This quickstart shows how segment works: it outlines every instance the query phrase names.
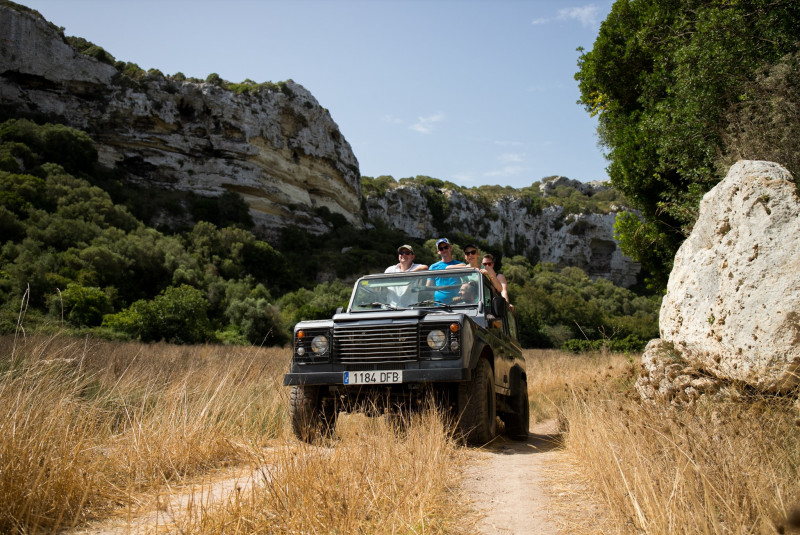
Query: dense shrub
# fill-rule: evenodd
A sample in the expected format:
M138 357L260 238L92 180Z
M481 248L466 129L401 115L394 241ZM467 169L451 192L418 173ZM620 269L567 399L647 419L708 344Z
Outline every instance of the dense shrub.
M26 119L11 119L0 125L0 140L7 142L17 142L25 145L38 156L38 163L48 162L61 165L70 173L91 173L97 160L97 152L91 139L85 132L58 124L52 124L38 125Z
M330 318L335 312L338 307L346 307L349 300L352 288L338 280L330 283L323 283L318 285L312 290L302 288L294 292L287 293L278 300L284 324L289 330L296 322L306 320Z
M224 314L237 329L250 343L258 345L283 345L288 339L281 324L280 309L266 298L247 297L247 298L231 302Z
M186 285L175 287L169 287L151 301L141 300L135 302L128 308L118 313L105 316L101 325L109 328L122 331L142 341L156 341L163 340L174 343L198 343L208 340L211 333L209 320L206 314L208 302L200 290Z
M115 58L102 48L80 37L70 36L66 37L66 41L81 54L94 58L101 62L111 65L115 65Z
M538 264L534 267L523 257L515 257L508 260L504 271L509 281L509 292L516 311L521 341L525 347L540 347L565 348L571 350L595 350L601 347L630 351L641 350L649 339L658 337L658 299L638 295L631 291L617 286L604 279L592 280L579 268L571 267L559 269L549 264Z
M390 189L396 187L397 183L392 176L382 175L375 178L362 175L361 179L362 193L362 197L381 197Z
M110 300L108 295L99 287L88 287L75 283L69 283L58 297L54 296L51 302L51 308L56 315L63 315L63 319L67 321L72 325L77 327L86 326L101 326L103 316L111 312Z

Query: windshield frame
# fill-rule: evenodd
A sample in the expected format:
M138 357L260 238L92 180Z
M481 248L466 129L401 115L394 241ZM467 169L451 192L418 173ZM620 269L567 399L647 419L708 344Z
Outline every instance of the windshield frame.
M475 268L464 267L444 270L428 270L409 272L374 274L361 277L354 286L348 305L347 313L359 313L389 310L438 309L452 310L480 309L483 299L484 286L481 279L481 271ZM461 285L473 281L476 292L475 299L468 303L455 299ZM436 280L452 284L435 286ZM396 293L390 294L392 287ZM401 288L405 291L397 293Z

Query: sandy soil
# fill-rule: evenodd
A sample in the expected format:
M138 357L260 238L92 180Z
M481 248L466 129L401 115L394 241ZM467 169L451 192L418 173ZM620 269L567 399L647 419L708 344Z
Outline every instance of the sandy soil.
M530 436L526 442L511 441L502 437L497 438L485 448L471 451L469 455L472 461L465 471L463 488L475 508L484 516L476 527L482 535L511 535L534 534L549 535L558 533L558 525L553 518L549 496L545 489L549 486L544 472L560 462L564 454L559 449L556 420L549 420L532 427Z
M263 479L262 470L248 471L237 469L211 475L190 486L167 488L149 501L145 501L131 508L126 515L122 515L78 529L70 531L67 535L124 535L163 531L173 526L174 520L187 512L190 508L201 507L217 502L223 502L236 493L245 492Z

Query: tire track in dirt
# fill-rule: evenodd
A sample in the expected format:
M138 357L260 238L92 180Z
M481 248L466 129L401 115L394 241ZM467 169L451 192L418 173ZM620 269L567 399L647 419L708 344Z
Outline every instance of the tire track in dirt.
M478 535L555 535L565 528L563 504L553 503L553 481L547 474L569 472L566 454L560 446L556 420L548 420L532 427L528 440L521 442L499 437L483 448L466 450L467 463L464 469L461 491L465 500L469 500L480 518L471 528ZM254 469L238 468L208 476L191 484L168 487L149 500L130 507L126 513L73 530L68 531L66 535L124 535L175 530L175 522L197 508L206 508L233 498L237 494L251 491L255 485L262 485L268 473L263 465ZM575 505L574 499L584 498L582 490L571 484L566 487L560 486L567 496L568 503ZM591 514L582 518L588 521Z
M157 494L154 498L131 508L127 513L73 530L68 531L65 535L126 535L153 532L163 532L175 527L175 522L197 508L206 508L226 501L234 497L237 493L244 494L264 480L264 469L261 467L254 470L237 469L214 475L188 485L168 486Z
M548 485L544 473L560 462L564 454L559 448L559 437L556 420L549 420L533 426L528 441L514 442L500 436L484 448L469 452L470 464L464 471L462 489L483 518L475 526L481 535L522 535L529 534L554 535L558 533L557 523L553 517L550 499L545 491Z

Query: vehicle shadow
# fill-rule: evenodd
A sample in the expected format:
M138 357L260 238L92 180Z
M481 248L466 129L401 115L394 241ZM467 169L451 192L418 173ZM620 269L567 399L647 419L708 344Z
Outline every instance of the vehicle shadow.
M521 441L516 441L511 439L504 435L500 435L484 446L484 450L492 453L509 455L518 454L529 454L542 453L555 450L563 449L563 434L559 431L555 420L548 420L543 422L539 422L531 426L530 432L527 440Z

